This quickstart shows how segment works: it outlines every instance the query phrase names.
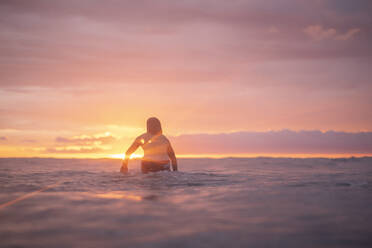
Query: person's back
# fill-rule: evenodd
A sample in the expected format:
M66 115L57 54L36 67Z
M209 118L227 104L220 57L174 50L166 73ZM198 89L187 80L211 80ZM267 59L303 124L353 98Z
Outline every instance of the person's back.
M160 121L156 118L152 117L147 120L147 132L137 137L133 143L126 152L122 167L120 172L127 172L128 170L127 166L129 157L137 148L141 146L144 151L144 156L141 162L141 168L143 173L160 171L163 170L170 170L169 159L172 163L173 172L177 170L177 161L172 147L169 141L162 133Z
M149 133L145 133L135 139L142 145L139 145L143 148L144 152L143 160L152 161L169 161L168 151L168 147L170 143L167 138L163 135L153 135Z

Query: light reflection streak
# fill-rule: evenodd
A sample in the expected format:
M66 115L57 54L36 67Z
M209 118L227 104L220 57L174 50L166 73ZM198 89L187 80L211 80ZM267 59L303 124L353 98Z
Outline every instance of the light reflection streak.
M8 206L10 206L16 203L31 197L46 190L54 187L58 185L59 183L58 181L57 183L50 185L49 185L38 190L24 195L13 200L7 202L0 205L0 209L4 208Z
M99 198L112 199L123 199L137 201L142 201L143 198L140 196L132 194L130 194L122 192L109 192L105 193L94 194L92 195Z
M106 192L108 193L88 194L91 196L107 199L123 199L135 201L142 201L143 199L141 196L122 192ZM48 189L55 187L61 183L57 181L57 183L44 187L36 191L26 194L15 199L2 204L0 204L0 210L4 208L12 205L23 200L27 199L40 193Z

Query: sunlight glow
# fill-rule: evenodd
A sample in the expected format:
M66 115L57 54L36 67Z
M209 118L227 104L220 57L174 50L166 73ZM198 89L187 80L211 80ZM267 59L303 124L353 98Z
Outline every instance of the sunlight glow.
M108 155L109 158L122 159L126 158L125 157L124 153L120 153L122 154L114 154Z
M136 154L135 153L131 155L130 158L131 159L142 158L143 156L144 155Z
M116 191L112 192L98 194L95 194L95 196L99 198L112 199L123 199L137 201L141 201L142 199L142 197L137 195L124 193L122 192L115 192Z
M108 156L110 158L123 159L125 158L125 154L123 153L119 154L112 154ZM129 159L131 159L142 158L143 156L144 155L134 153L134 154L131 155Z

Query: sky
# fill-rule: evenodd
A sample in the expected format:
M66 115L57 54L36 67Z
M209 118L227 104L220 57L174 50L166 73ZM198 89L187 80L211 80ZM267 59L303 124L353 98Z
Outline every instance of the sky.
M133 139L145 131L146 119L154 115L161 120L164 132L174 145L175 152L181 156L258 156L262 155L289 156L339 156L372 154L372 47L372 3L368 0L257 0L233 1L211 0L107 1L85 0L76 1L21 0L1 0L0 8L0 157L114 157L125 151Z

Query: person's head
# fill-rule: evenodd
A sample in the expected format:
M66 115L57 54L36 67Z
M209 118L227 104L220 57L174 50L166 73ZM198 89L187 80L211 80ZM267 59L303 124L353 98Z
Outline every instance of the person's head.
M153 135L162 134L162 130L160 121L155 117L152 117L147 120L147 132Z

